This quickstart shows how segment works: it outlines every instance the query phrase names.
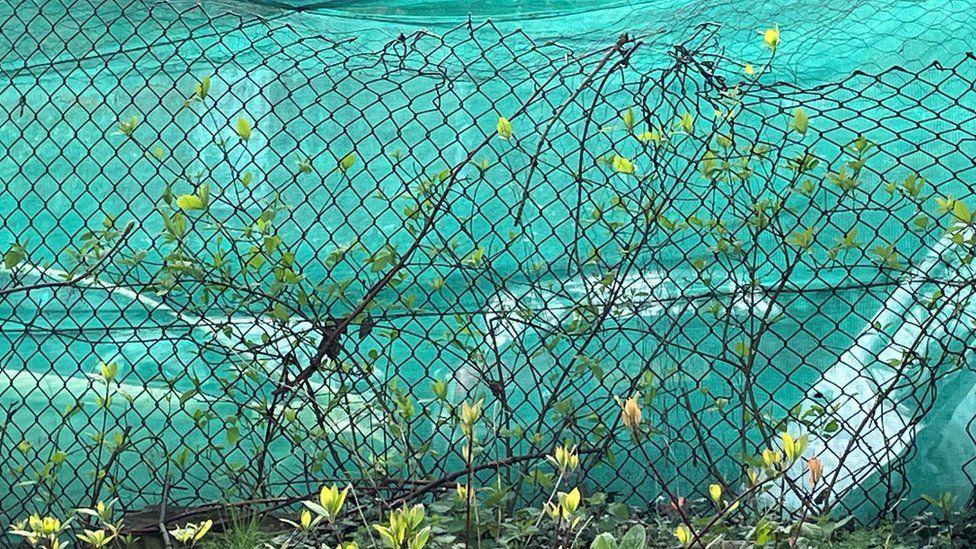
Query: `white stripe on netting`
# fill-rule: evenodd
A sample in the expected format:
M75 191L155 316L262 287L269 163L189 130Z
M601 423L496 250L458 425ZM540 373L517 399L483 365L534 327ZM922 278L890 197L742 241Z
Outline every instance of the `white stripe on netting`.
M953 237L951 232L941 238L920 263L905 273L900 282L849 347L806 393L804 407L830 404L824 419L835 421L836 431L811 434L805 457L818 457L822 460L825 480L837 475L831 497L843 496L862 484L905 452L913 440L920 425L917 414L898 394L884 394L906 353L914 349L915 355L926 356L931 346L938 352L944 349L940 344L941 336L962 329L973 330L954 318L953 311L957 306L971 309L972 288L966 286L958 290L954 286L972 279L976 269L952 258ZM946 299L951 298L952 303L932 309L925 304L926 297L940 287L939 282L952 283L944 288ZM796 494L791 490L785 497L789 507L798 508L800 503ZM802 479L805 460L798 460L790 474ZM795 424L789 429L795 437L806 431ZM781 487L777 484L769 495L776 498ZM910 372L903 372L902 377L911 384ZM972 238L972 231L966 231L963 237ZM843 464L839 460L848 451Z
M309 322L302 320L290 322L288 328L295 335L286 339L276 339L281 330L271 319L252 316L233 316L222 317L193 315L177 310L158 299L141 294L129 288L117 286L90 276L79 280L69 289L81 291L85 289L96 290L142 304L151 312L168 313L182 327L201 330L230 353L249 363L257 362L257 358L245 341L261 344L266 350L269 344L260 343L265 334L272 342L270 346L283 354L289 350L304 348L314 352L318 336ZM70 388L73 395L83 386L90 389L93 379L99 378L97 374L86 373L87 380L54 372L33 372L26 369L8 369L1 370L11 387L26 389L32 386L51 389L53 396L62 388ZM179 398L176 390L153 388L118 381L114 383L115 392L132 397L133 402L148 399L147 405L156 405L163 400ZM61 270L25 262L15 268L19 277L40 280L68 280L73 275ZM204 408L212 405L215 400L197 392L182 404ZM354 406L365 407L365 399L362 395L346 394ZM263 360L265 369L269 375L280 371L275 361ZM246 407L261 416L266 412L256 402ZM300 406L299 415L313 422L310 410ZM312 387L316 396L325 387L326 381ZM340 430L352 428L352 424L341 426L337 423L333 427ZM67 288L43 289L48 293ZM331 386L326 393L333 394L337 391ZM99 357L107 362L117 357ZM166 326L154 326L153 330L166 328ZM0 272L10 272L0 266Z

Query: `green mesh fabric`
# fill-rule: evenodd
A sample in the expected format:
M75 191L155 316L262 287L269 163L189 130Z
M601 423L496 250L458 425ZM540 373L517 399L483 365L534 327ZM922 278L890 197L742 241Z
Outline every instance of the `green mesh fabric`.
M30 252L25 262L0 274L0 403L2 411L0 521L115 496L130 511L169 500L183 506L262 495L277 504L314 490L325 479L359 479L368 463L405 444L420 457L412 467L386 464L394 497L409 491L396 481L437 479L463 467L454 429L432 397L433 381L449 382L451 403L481 393L505 430L479 457L485 462L544 452L567 440L591 452L581 482L637 505L653 505L660 492L645 465L652 458L678 494L696 497L715 475L737 479L742 457L766 446L775 434L745 426L751 403L778 420L797 407L825 409L810 445L835 477L837 508L868 519L918 507L920 494L949 490L970 498L976 466L970 260L948 241L932 199L923 203L928 225L901 186L911 175L925 180L923 195L972 200L976 66L970 54L976 14L965 2L722 1L266 2L4 1L0 12L0 248L19 243ZM216 205L213 214L229 221L256 218L276 197L286 204L278 233L323 301L308 317L341 319L384 273L384 265L332 259L357 241L364 257L411 248L418 224L394 197L425 180L443 200L419 251L340 341L339 366L315 371L273 407L278 380L308 366L323 335L295 318L287 328L306 337L278 341L282 328L224 292L202 303L200 279L162 296L153 283L165 250L159 208L174 171L205 175L236 207ZM788 168L730 186L700 176L702 147L718 134L770 146L778 168L808 150L820 159L819 178L851 158L849 147L862 134L875 145L857 189L847 194L831 187L788 216L783 237L816 226L819 248L803 254L774 237L751 240L745 226L731 227L730 240L750 242L746 261L724 260L707 220L750 210L759 200L792 195ZM107 216L130 226L117 255L145 254L141 264L118 263L72 287L11 290L74 272L69 251ZM683 113L695 113L696 135L663 157L619 127L630 108L640 129L669 126ZM618 430L615 399L641 390L655 434L642 453ZM742 66L768 57L759 32L777 23L784 37L771 73L750 85ZM254 134L245 150L208 168L240 115L254 121ZM713 116L725 92L737 83L747 88L734 128ZM98 363L117 362L113 404L99 409ZM648 179L622 177L599 160L624 153ZM213 77L208 109L183 107L195 83ZM390 401L411 399L408 434L392 428ZM656 205L651 219L610 210L622 201ZM220 250L201 224L188 237L196 250ZM810 130L801 140L788 126L798 106L810 117ZM514 144L494 137L499 115L511 117ZM853 232L860 246L830 259L826 252ZM130 140L114 130L132 115L140 121ZM246 170L255 177L245 192L230 186ZM241 364L259 364L260 376L240 376ZM345 172L334 168L350 152L357 162ZM59 453L53 476L36 476ZM513 474L528 473L538 464L519 461ZM735 345L763 333L745 354ZM296 168L308 158L311 174Z

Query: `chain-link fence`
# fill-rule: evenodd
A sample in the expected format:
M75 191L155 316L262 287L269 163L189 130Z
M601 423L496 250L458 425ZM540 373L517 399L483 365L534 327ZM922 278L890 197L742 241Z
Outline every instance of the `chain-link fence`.
M450 486L465 469L455 411L461 401L485 399L474 465L529 498L544 475L544 455L561 442L580 446L583 487L635 505L653 505L662 492L651 463L677 497L700 497L710 481L739 486L747 464L785 430L810 436L808 454L824 460L824 489L800 506L846 509L868 519L912 507L922 493L972 494L976 443L971 342L972 172L976 72L970 55L915 71L897 68L806 88L777 81L777 55L768 49L751 59L730 59L710 24L687 29L680 42L635 31L585 53L486 22L399 36L378 49L326 37L286 19L188 4L109 1L77 4L9 2L0 7L5 50L0 56L0 220L2 465L0 520L117 497L126 510L169 504L172 521L191 516L185 508L229 500L274 508L335 478L391 500L418 498ZM616 398L639 395L647 438L635 442L621 426Z

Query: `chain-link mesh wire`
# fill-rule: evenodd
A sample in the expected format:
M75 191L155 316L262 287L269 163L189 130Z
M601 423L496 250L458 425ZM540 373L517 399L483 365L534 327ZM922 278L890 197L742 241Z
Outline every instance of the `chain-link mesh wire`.
M455 408L463 399L486 399L476 467L502 476L520 497L530 498L547 454L558 442L579 445L585 461L578 483L636 505L653 505L662 492L651 463L678 497L700 497L709 481L739 486L746 463L785 430L810 433L809 453L825 462L825 490L815 502L873 518L911 507L921 493L973 491L974 457L970 219L974 100L971 56L918 68L859 73L815 86L779 82L768 51L750 61L728 59L717 26L685 28L680 39L636 32L584 52L486 22L399 36L373 50L348 39L330 39L284 17L181 3L71 3L7 2L0 9L6 53L0 56L0 242L4 247L2 311L3 520L118 497L124 509L256 499L274 507L335 478L389 498L418 497L449 486L465 470ZM636 443L622 427L615 398L636 394L643 405L648 437Z

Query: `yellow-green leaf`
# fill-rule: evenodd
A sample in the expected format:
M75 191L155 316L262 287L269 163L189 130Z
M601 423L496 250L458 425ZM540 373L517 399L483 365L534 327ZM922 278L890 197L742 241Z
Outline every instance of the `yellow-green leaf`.
M499 116L497 123L496 128L499 138L503 140L507 140L511 138L513 134L512 124L504 117Z
M775 51L780 41L780 32L778 27L765 30L763 34L763 40L766 45L770 50Z
M951 211L953 216L960 221L968 224L971 220L971 213L966 205L960 200L955 200L952 206L952 210Z
M239 437L239 429L235 426L231 426L226 429L225 434L226 439L228 444L232 445L236 443Z
M614 155L612 161L612 165L614 170L619 173L629 174L634 173L635 169L633 163L629 160L623 157L618 155Z
M794 112L793 120L792 125L795 130L801 135L805 135L808 128L809 122L808 118L803 109L797 108Z
M886 246L879 245L873 248L870 251L883 266L889 268L896 269L900 268L899 256L893 245L890 244Z
M749 344L744 341L737 341L733 347L733 351L739 356L744 358L748 357L750 351Z
M343 157L340 161L339 165L340 169L344 172L348 171L356 162L356 155L353 153L349 153Z
M3 261L4 267L8 270L13 269L25 259L26 255L24 248L18 244L13 244L3 256Z
M289 318L289 314L287 309L280 303L275 303L275 304L272 310L272 316L277 319L283 322L287 322Z
M252 132L252 128L250 122L244 118L242 117L237 119L236 126L236 132L241 139L246 142L250 139Z
M659 133L655 131L645 131L637 136L637 139L642 142L646 142L661 143L661 137Z
M843 238L839 239L839 245L845 249L851 249L859 247L860 244L856 241L857 232L856 228L852 228L847 232Z
M103 378L106 382L112 381L115 377L117 373L117 365L115 362L105 363L103 362L99 364L101 374Z
M119 122L118 133L127 136L131 136L139 122L138 116L134 115L127 120Z
M634 116L633 109L629 107L621 114L621 119L623 123L625 128L630 132L633 128L635 119Z
M202 79L195 87L195 95L198 99L202 101L206 98L210 88L211 82L211 77L207 76Z
M813 236L813 232L814 228L811 226L804 230L795 232L789 236L787 240L792 244L801 249L806 250L812 245L814 239Z
M185 212L204 209L204 203L200 196L196 194L186 194L177 196L176 203L179 208Z
M477 265L482 259L484 255L484 249L480 247L476 249L465 259L462 262L469 265Z
M951 212L955 201L951 195L949 195L944 198L936 196L934 199L936 203L937 207L937 212L942 213L946 213Z

